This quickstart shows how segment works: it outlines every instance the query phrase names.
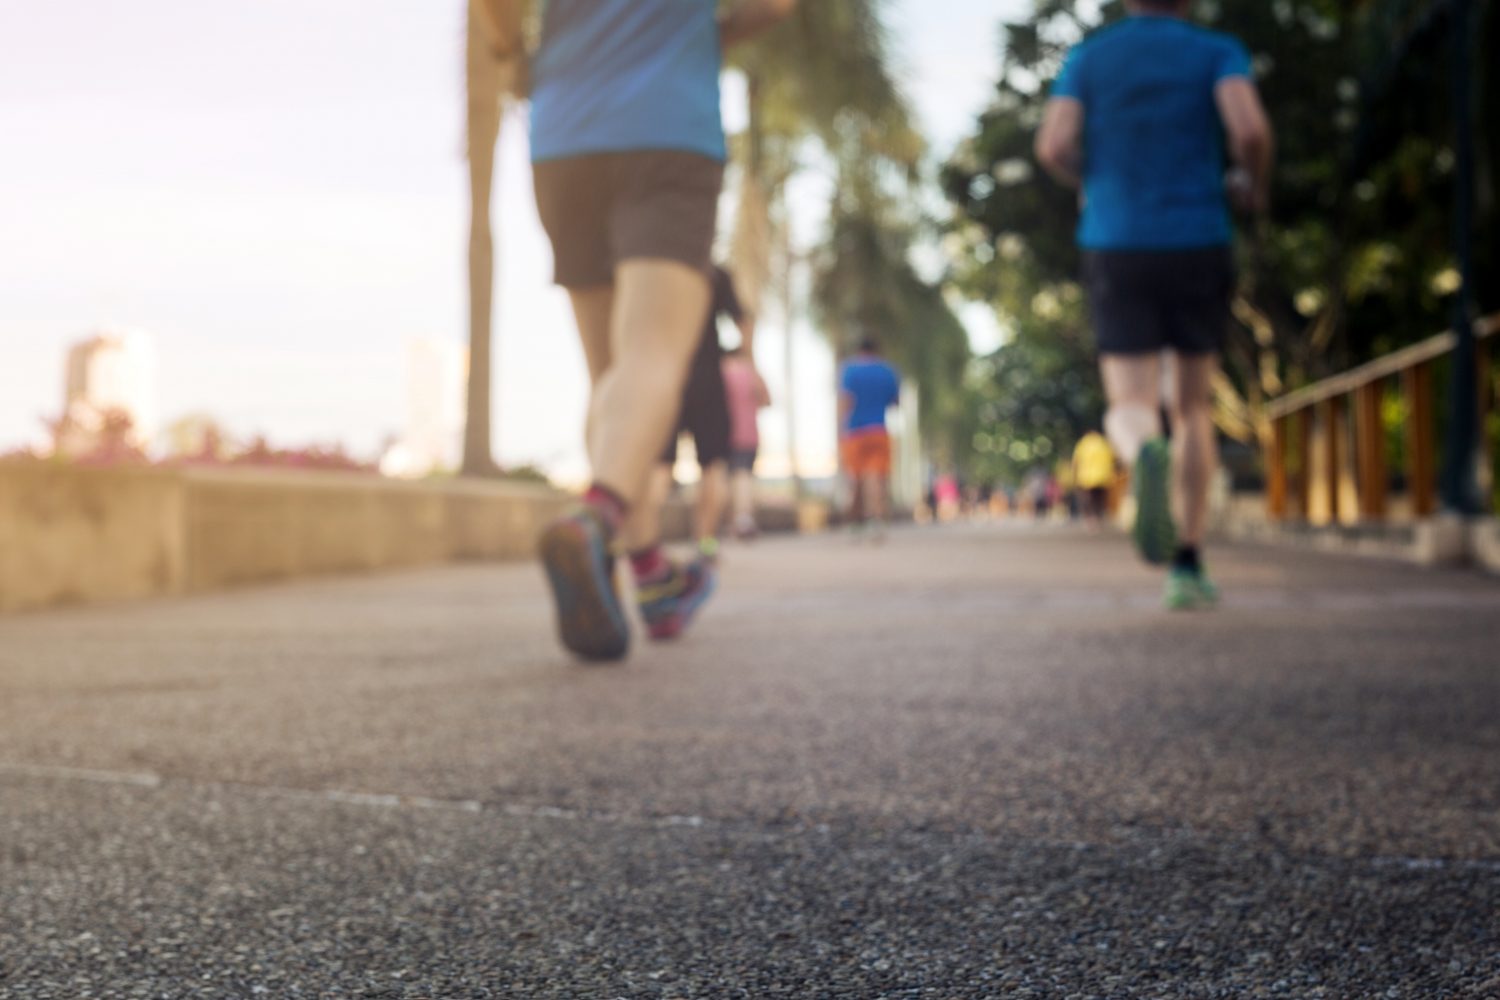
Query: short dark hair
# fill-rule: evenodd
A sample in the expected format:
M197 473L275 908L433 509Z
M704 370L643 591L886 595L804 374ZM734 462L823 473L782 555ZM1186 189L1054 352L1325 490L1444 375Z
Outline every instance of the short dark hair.
M878 340L872 335L865 334L861 337L858 344L859 353L880 354L880 346Z

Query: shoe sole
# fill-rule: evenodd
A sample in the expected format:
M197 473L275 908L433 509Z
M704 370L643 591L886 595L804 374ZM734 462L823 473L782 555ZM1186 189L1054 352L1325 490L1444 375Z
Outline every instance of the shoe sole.
M1175 529L1171 521L1169 496L1170 456L1166 449L1148 447L1141 452L1135 471L1136 516L1132 536L1143 559L1152 565L1164 565L1171 557L1175 544Z
M697 592L686 598L683 605L667 616L647 625L648 636L654 641L671 641L681 636L696 616L698 612L716 590L717 582L717 574L709 572L705 574L703 583Z
M570 520L556 523L544 533L539 549L557 609L558 633L563 646L582 659L597 662L619 661L628 651L629 635L623 612L613 591L602 543L586 525Z

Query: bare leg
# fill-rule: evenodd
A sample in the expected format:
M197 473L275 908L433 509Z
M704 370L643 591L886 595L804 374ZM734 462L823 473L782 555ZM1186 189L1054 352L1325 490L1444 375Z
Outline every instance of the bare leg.
M887 490L886 478L882 474L874 473L863 477L862 491L865 498L865 513L867 518L882 525L886 520L888 515L886 494Z
M656 260L630 260L617 267L609 343L609 365L595 383L590 418L589 453L595 481L614 491L632 507L623 535L627 549L649 546L659 534L659 521L649 518L642 503L648 478L677 419L682 389L709 304L709 286L704 273L676 262Z
M743 525L753 520L754 514L754 483L753 472L746 470L737 470L733 473L731 486L734 517L737 524Z
M1209 488L1216 461L1216 448L1211 405L1211 381L1219 363L1215 355L1174 355L1172 359L1172 390L1171 409L1173 426L1173 500L1179 526L1178 537L1181 545L1198 546L1202 542L1207 521Z
M702 471L694 514L695 541L718 537L728 502L729 487L727 462L718 460Z
M850 475L851 493L849 510L851 523L858 524L864 520L867 515L866 505L867 501L864 495L863 479L856 475Z
M626 540L628 550L634 552L650 548L659 543L661 538L662 512L671 493L673 484L671 467L659 463L649 474L646 488L631 509L630 522L634 530Z
M592 387L596 387L603 375L609 369L611 359L610 328L614 305L614 286L608 285L585 289L569 289L569 295L578 328ZM591 403L586 419L585 438L586 449L592 439L594 408Z
M1160 414L1161 400L1161 359L1159 354L1128 355L1108 354L1101 358L1101 374L1108 403L1104 424L1105 432L1120 459L1128 466L1133 466L1142 446L1148 441L1162 434Z

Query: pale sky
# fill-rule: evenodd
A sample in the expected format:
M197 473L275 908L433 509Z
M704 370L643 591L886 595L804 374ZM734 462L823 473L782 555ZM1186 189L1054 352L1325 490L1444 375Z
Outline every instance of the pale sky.
M82 0L66 5L0 0L11 9L0 41L0 374L0 451L37 439L42 419L60 410L63 354L69 344L102 327L151 333L159 354L158 409L166 420L189 413L212 413L238 435L264 431L278 445L341 441L366 457L406 420L406 347L415 336L465 339L467 190L462 152L462 0L269 0L232 4L185 0ZM531 202L523 127L513 124L504 137L495 217L500 238L495 390L497 449L502 464L537 462L566 475L578 473L584 386L582 363L563 296L549 285L550 255ZM938 151L948 150L985 102L996 71L998 23L1025 0L944 0L941 17L931 17L932 0L895 0L893 24L913 101ZM813 330L798 329L798 425L804 460L816 468L832 454L831 360ZM768 316L762 363L777 398L784 398L780 333ZM782 419L774 412L763 421L766 454L784 450Z

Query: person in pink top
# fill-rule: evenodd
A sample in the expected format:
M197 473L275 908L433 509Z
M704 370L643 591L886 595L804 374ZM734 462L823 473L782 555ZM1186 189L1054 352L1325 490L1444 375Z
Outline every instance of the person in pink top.
M759 532L754 515L754 488L753 471L759 447L758 411L771 403L767 386L755 367L748 346L742 343L738 348L727 353L721 363L730 421L730 453L731 497L734 534L741 539L752 538Z

